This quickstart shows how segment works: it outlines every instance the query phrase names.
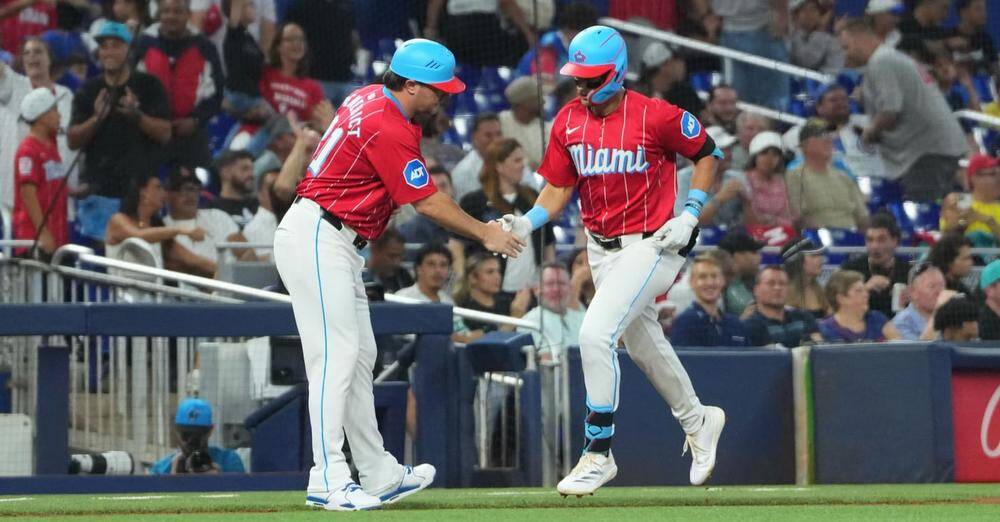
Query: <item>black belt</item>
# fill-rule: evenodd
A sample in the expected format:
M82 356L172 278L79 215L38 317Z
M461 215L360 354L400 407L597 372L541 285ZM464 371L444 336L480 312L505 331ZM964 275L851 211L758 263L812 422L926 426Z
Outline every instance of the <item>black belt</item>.
M606 250L620 250L622 247L620 236L612 238L605 238L593 233L589 233L590 237L601 247ZM653 232L645 232L641 235L643 239L650 238L653 234Z
M322 219L328 222L337 230L343 230L344 226L340 218L331 213L320 206L319 209L320 210ZM358 251L364 249L367 244L367 240L363 239L359 234L355 233L355 237L353 241L353 244ZM301 196L296 196L292 204L299 203L301 200L308 199Z

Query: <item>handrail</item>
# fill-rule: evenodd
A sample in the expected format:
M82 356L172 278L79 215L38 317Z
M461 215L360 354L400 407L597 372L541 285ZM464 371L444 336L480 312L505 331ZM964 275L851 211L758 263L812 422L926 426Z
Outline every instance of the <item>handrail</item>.
M268 291L193 275L126 262L95 255L92 249L77 245L64 245L54 253L52 263L58 265L67 254L75 254L80 262L153 276L168 280L185 283L204 288L249 298L288 303L292 302L288 295ZM537 331L541 330L539 324L524 320L455 306L452 312L459 317L504 325L527 328ZM412 304L424 304L420 301L391 294L385 294L385 300L389 302Z
M966 109L955 111L954 114L958 117L975 121L1000 128L1000 118L983 113Z
M218 251L238 249L273 249L273 243L261 243L239 242L221 242L216 244L216 250Z

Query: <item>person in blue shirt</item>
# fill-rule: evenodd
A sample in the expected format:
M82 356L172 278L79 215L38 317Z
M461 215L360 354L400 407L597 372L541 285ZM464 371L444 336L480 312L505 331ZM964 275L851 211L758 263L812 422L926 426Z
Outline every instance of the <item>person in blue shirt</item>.
M705 255L700 255L692 262L690 286L695 294L695 300L689 308L676 317L672 326L670 340L674 346L748 346L748 339L742 324L736 315L722 312L718 305L725 283L721 267L715 258Z
M208 402L199 398L186 398L179 404L175 419L175 428L177 437L181 445L179 449L156 462L150 470L150 474L159 475L190 473L245 473L246 471L241 459L234 450L208 445L208 440L214 427L212 420L212 409ZM206 459L206 454L210 459Z

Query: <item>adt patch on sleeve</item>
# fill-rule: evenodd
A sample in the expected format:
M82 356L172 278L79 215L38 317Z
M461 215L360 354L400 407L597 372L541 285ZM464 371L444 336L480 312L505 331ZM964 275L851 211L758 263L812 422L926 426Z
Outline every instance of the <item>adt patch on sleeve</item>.
M701 125L697 118L692 115L688 111L684 111L680 122L682 135L689 139L693 139L700 135L701 129Z
M413 159L408 162L404 168L403 173L404 181L411 187L419 189L425 187L428 183L430 178L426 168L419 159Z

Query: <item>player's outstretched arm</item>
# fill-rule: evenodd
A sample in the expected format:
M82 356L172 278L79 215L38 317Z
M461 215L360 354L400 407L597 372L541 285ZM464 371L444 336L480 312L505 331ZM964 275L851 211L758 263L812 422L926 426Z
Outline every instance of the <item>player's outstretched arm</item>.
M527 240L528 236L535 230L539 228L561 212L572 196L574 186L559 187L548 183L543 189L536 200L535 205L529 212L522 216L516 216L512 214L504 215L501 219L505 229L511 231L514 235L523 240Z
M525 242L501 228L500 224L495 222L487 223L480 222L464 212L452 198L440 192L436 192L425 198L413 202L413 206L418 212L445 228L456 233L476 240L483 244L488 250L516 258L524 246Z

